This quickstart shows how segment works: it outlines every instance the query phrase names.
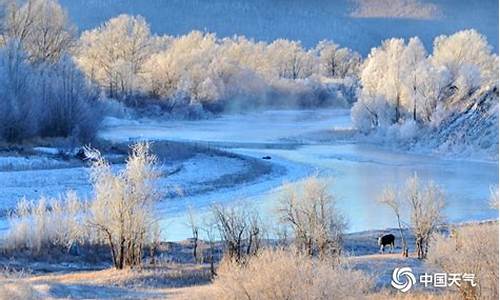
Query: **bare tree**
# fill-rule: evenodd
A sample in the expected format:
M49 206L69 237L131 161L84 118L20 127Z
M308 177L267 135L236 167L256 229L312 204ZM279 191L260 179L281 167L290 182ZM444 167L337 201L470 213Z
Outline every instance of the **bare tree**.
M99 153L95 151L97 159L92 166L91 178L95 191L95 197L90 206L90 212L89 223L105 235L110 248L115 268L122 269L127 266L133 267L140 265L145 244L154 233L156 221L154 217L154 203L158 198L158 194L152 182L158 175L156 168L157 163L155 155L150 154L150 148L148 143L139 143L132 146L131 153L126 164L125 169L115 175L110 166Z
M341 253L343 242L343 233L347 225L344 216L335 208L335 198L328 191L328 186L316 177L310 177L303 182L285 187L285 193L282 195L278 211L281 221L291 226L294 233L294 237L299 249L311 256L317 254L321 257L326 257L334 255L338 257Z
M257 213L243 206L237 207L228 207L218 204L214 204L212 207L212 212L217 225L217 228L222 240L225 244L228 256L239 263L244 262L244 258L247 256L256 254L260 247L261 237L263 233L260 219Z
M408 257L408 248L406 239L403 232L403 227L401 215L401 209L402 205L401 201L398 197L398 193L395 189L391 188L386 188L381 195L378 200L382 204L384 204L390 207L393 211L396 217L400 234L402 245L402 256Z
M214 220L210 218L211 219L206 219L204 220L204 224L201 228L204 233L209 244L209 256L210 266L211 276L214 277L217 275L215 268L215 258L216 250L215 246L217 230L217 225L215 221L214 223Z
M444 193L437 185L430 181L422 186L417 175L416 174L407 180L405 191L406 198L410 207L412 228L416 239L416 248L418 259L425 259L428 253L429 243L432 234L437 231L438 226L442 225L444 220L443 213L443 209L445 205Z
M199 238L200 228L196 219L195 215L194 215L192 207L188 207L188 223L190 227L192 232L193 248L193 255L195 262L199 262L198 247L198 242Z

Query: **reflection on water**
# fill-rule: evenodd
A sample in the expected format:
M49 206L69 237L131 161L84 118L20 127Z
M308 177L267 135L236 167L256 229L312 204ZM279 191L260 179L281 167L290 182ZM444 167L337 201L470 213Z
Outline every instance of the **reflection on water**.
M403 187L407 178L416 173L423 181L432 180L444 189L447 201L446 214L450 222L459 222L474 219L488 219L497 217L497 212L489 207L489 187L498 182L498 164L493 163L441 160L434 157L404 154L382 149L367 145L350 144L346 145L323 145L305 146L293 151L273 151L292 161L308 164L317 168L321 175L334 178L334 184L332 190L338 198L338 206L348 215L350 222L350 230L354 231L395 226L394 219L390 210L378 204L376 200L385 186Z
M386 228L396 226L392 213L389 209L377 203L376 199L386 185L402 187L408 177L416 173L423 180L432 180L444 189L447 201L446 214L449 221L456 222L496 218L498 213L488 207L489 187L498 182L498 163L447 160L436 157L404 153L364 144L349 144L332 141L328 144L319 144L283 146L288 143L291 137L302 136L322 130L330 130L334 128L350 128L349 112L344 110L317 111L302 111L270 112L228 116L219 119L195 122L176 122L163 126L152 124L145 126L112 127L104 132L107 138L121 138L139 132L142 138L164 139L164 138L208 142L212 142L236 152L257 157L271 154L274 162L286 166L289 170L287 176L265 183L237 187L237 190L220 191L215 195L205 195L177 201L173 206L166 204L162 206L169 239L181 239L189 236L189 229L186 225L185 210L188 204L201 207L200 212L206 212L208 204L217 201L229 202L245 198L259 208L265 216L269 216L276 204L277 192L276 188L283 182L296 180L313 173L333 180L332 191L338 199L338 206L348 217L350 231Z

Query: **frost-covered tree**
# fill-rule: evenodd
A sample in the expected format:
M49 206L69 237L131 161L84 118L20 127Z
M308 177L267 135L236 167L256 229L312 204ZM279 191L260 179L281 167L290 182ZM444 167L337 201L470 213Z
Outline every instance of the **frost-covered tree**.
M108 21L96 29L84 32L80 39L77 60L79 65L87 75L91 81L95 82L100 86L107 91L108 96L118 98L131 96L133 92L137 90L140 82L140 76L144 71L144 65L151 55L153 50L154 43L151 35L149 26L143 18L139 16L120 15Z
M30 62L35 64L48 62L52 63L57 61L74 46L76 29L70 22L67 14L57 1L53 0L28 0L24 5L18 6L15 2L10 4L7 9L6 13L3 38L5 42L12 41L17 41L19 46L23 48Z
M312 75L314 62L313 60L313 56L303 48L300 42L283 39L278 39L269 45L267 49L269 62L273 65L273 70L279 78L290 79L294 80L297 79L303 79Z
M42 109L39 116L39 135L46 137L68 137L72 136L83 142L88 142L92 140L96 134L99 123L101 117L99 112L94 108L98 105L97 100L98 93L88 85L84 75L76 66L72 58L68 56L63 56L58 63L39 66L43 70L38 72L32 83L36 87L37 101Z
M49 136L68 137L72 136L81 141L91 141L98 127L100 115L95 108L96 93L89 87L85 78L75 65L71 56L74 38L74 28L68 21L66 13L55 0L30 0L21 6L17 6L16 2L10 3L6 12L5 29L2 38L4 44L0 48L0 139L12 142L17 142L37 136L45 137Z
M446 67L449 71L451 76L450 81L453 85L462 76L469 76L471 72L479 73L481 79L475 84L498 84L498 56L492 52L492 48L488 43L485 37L475 30L464 30L449 36L444 35L437 37L434 41L434 47L432 56L432 60L435 65ZM467 87L471 89L478 87L473 85Z
M149 88L155 96L166 97L170 97L180 90L188 92L195 101L213 96L206 92L207 89L213 88L213 86L209 86L209 66L214 57L218 47L214 34L206 34L197 31L193 31L172 41L167 49L152 56L146 63L146 76Z
M487 43L485 38L474 30L468 30L459 32L448 37L442 36L435 39L433 52L431 56L427 54L424 47L418 38L411 38L406 45L402 39L391 39L383 42L381 46L372 50L362 67L360 78L362 87L359 93L359 99L352 109L352 116L355 126L364 131L369 131L378 127L402 126L411 121L415 124L434 126L438 126L442 120L454 112L463 108L474 92L480 88L491 88L498 85L498 57L491 52L491 48Z
M221 240L224 244L226 255L231 259L238 263L243 263L247 260L249 256L256 255L260 249L264 232L261 220L257 212L252 210L245 206L235 207L229 207L218 204L212 205L212 214Z
M89 224L98 230L105 238L110 249L115 269L121 269L140 265L143 255L144 247L155 237L157 228L154 213L154 205L159 196L154 184L154 179L158 177L156 157L150 153L149 143L140 143L133 146L124 170L117 174L113 172L111 165L104 160L100 154L96 151L97 161L92 164L91 177L95 192L95 197L90 204Z
M38 128L36 120L40 113L40 109L39 105L35 100L35 94L31 85L34 74L34 70L26 61L26 57L24 51L20 49L18 42L9 42L4 48L0 48L0 139L10 142L16 142L31 137L36 134Z
M411 176L413 177L408 178L404 192L410 209L411 219L411 227L415 236L416 248L418 258L421 259L426 258L428 253L430 241L432 234L436 232L439 226L442 225L444 220L443 211L445 203L444 193L441 188L432 182L428 182L423 185L417 175Z
M323 258L340 256L343 243L343 234L347 225L344 217L335 206L335 198L328 191L328 187L325 183L314 177L310 177L304 181L295 185L289 185L284 187L284 192L281 197L278 209L279 218L285 224L291 227L294 234L295 242L299 250L308 255L318 255Z
M354 105L352 115L354 124L359 128L365 130L369 130L374 127L384 127L399 122L404 112L403 103L404 91L404 71L403 54L406 48L404 40L400 39L390 39L383 42L381 47L373 49L363 64L360 76L362 88L360 93L358 102Z
M419 72L426 69L419 67L425 62L427 55L425 48L419 38L414 37L410 39L402 54L402 69L405 70L401 73L404 84L404 92L406 94L402 97L404 102L403 105L408 108L414 121L417 121L417 112L422 103L419 103L418 90L417 88L420 82L423 81L422 77L427 75L426 74Z
M403 232L403 226L402 215L403 201L402 201L398 191L391 187L386 187L380 197L378 198L378 202L382 204L387 205L393 212L395 216L397 221L400 234L401 241L402 257L408 257L408 249L407 242L405 236Z
M415 78L415 94L416 114L418 119L425 123L433 122L433 116L439 104L443 102L446 96L446 92L449 81L449 71L445 68L433 66L430 58L427 58L419 64L416 71L418 75Z
M243 36L239 36L235 38L226 38L222 40L219 53L220 58L219 61L222 61L233 66L237 66L242 69L246 69L256 73L265 78L270 78L271 74L270 68L272 67L266 56L266 49L267 45L266 43L249 40Z
M324 40L318 43L315 50L319 60L319 70L322 75L334 78L343 78L350 76L357 75L361 61L361 56L357 53L347 48L341 48L336 44L330 41Z

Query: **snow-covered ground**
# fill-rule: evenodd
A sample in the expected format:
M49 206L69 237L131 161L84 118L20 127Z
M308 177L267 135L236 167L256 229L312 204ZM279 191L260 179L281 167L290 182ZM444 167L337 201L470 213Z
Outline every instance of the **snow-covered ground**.
M54 168L59 167L69 166L70 164L65 162L48 157L32 156L0 156L0 172L13 171L29 170L38 169L50 169Z
M344 110L290 111L272 111L226 116L212 120L163 122L143 120L133 121L107 120L107 126L101 131L101 137L118 141L138 138L159 140L164 139L179 140L224 147L229 151L258 158L269 155L273 164L284 169L283 175L265 177L251 183L202 194L181 198L161 205L166 234L169 239L177 240L188 237L189 231L186 218L186 210L190 205L204 213L209 204L216 201L229 202L244 200L251 203L266 215L272 213L280 184L287 181L294 181L313 173L317 173L334 182L332 190L337 196L339 207L345 212L349 220L349 231L357 231L395 226L391 211L377 204L376 198L386 185L401 186L407 178L416 172L422 179L434 181L443 187L447 195L446 214L451 222L497 218L497 213L488 207L489 186L498 183L498 163L443 159L436 156L404 153L371 145L356 143L343 138L350 134L343 134L341 140L323 140L317 138L318 133L329 131L350 132L350 111Z

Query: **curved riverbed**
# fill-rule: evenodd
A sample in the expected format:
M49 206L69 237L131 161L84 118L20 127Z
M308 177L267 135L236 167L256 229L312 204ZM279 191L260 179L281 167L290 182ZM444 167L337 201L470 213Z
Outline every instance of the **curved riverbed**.
M147 120L130 122L110 118L100 136L117 142L132 139L174 140L194 142L224 148L229 151L258 158L271 155L273 165L287 170L283 174L261 178L250 183L208 193L161 203L160 208L167 238L177 240L189 237L189 229L185 218L187 209L191 206L203 213L211 202L235 202L243 199L255 206L267 217L275 206L279 186L285 181L295 181L314 173L332 181L332 191L336 195L339 207L348 217L350 231L356 231L392 227L396 225L390 210L376 203L376 198L386 185L402 186L407 178L416 173L424 180L433 180L445 190L447 198L446 214L450 222L458 222L496 218L498 213L488 207L489 186L498 183L498 162L484 162L449 160L433 156L403 153L371 145L356 143L344 138L349 133L350 123L349 111L345 110L269 111L239 115L230 115L211 120L162 122ZM329 138L317 138L327 131ZM273 218L263 217L269 221Z

